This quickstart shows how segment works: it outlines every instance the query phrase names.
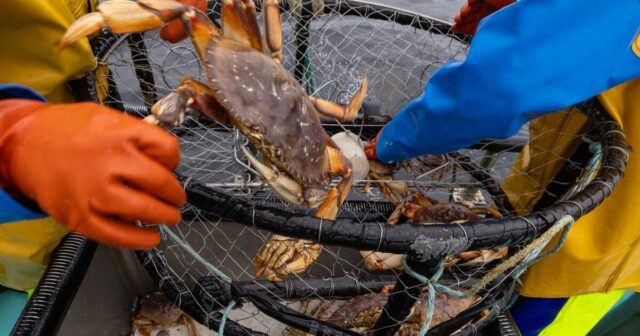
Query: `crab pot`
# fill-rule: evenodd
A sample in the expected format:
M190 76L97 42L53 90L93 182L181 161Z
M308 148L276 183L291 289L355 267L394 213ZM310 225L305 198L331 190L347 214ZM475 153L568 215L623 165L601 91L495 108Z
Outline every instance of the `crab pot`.
M287 204L269 188L246 158L242 147L256 150L239 130L202 117L197 111L190 111L184 123L170 130L180 141L182 156L176 175L187 192L188 203L183 209L183 223L174 227L161 227L162 243L155 249L137 253L141 262L168 298L198 322L217 332L223 322L225 335L298 335L302 332L320 335L392 334L419 326L410 314L425 286L399 266L363 258L364 251L374 251L377 259L405 255L410 269L430 279L443 261L447 264L439 284L467 291L516 251L525 247L567 214L578 220L608 197L624 174L629 151L620 127L594 98L545 119L533 121L511 139L489 139L451 154L418 158L371 172L367 178L355 182L335 221L320 220L309 207ZM317 1L302 1L300 10L290 1L281 1L283 56L282 66L315 96L344 104L358 88L365 73L370 78L366 104L352 123L323 120L323 129L330 135L348 130L368 142L404 105L422 94L429 78L444 62L465 59L469 38L452 32L448 23L420 14L365 2L346 0L326 0L320 11ZM123 37L105 30L92 44L101 68L73 86L76 96L97 101L105 92L104 103L141 118L149 114L149 106L176 88L184 74L206 82L202 64L189 40L172 45L161 40L157 30ZM517 298L516 281L510 269L497 275L478 292L478 301L451 314L451 319L432 325L428 334L441 335L457 332L466 336L492 323ZM274 234L322 245L321 253L300 271L280 275L283 282L272 282L256 275L255 256L269 248ZM478 210L492 208L494 216L484 213L464 223L413 224L406 207L417 194L434 203L454 203ZM337 309L333 302L353 302L379 294L391 284L395 284L384 304L351 314L373 313L364 326L353 320L328 322L312 311L324 305ZM271 266L308 251L287 249L273 254ZM220 27L220 1L209 1L208 16ZM258 20L262 22L262 1L256 1ZM436 305L435 310L449 314L450 307ZM595 152L583 139L600 144ZM398 224L386 223L400 214Z

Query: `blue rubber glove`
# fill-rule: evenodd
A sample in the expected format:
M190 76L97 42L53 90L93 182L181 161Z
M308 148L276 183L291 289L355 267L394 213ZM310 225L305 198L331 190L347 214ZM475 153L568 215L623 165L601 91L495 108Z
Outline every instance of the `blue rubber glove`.
M640 27L640 0L602 0L580 1L545 0L521 0L497 12L481 21L466 60L449 62L436 72L428 84L424 95L405 106L393 120L383 128L376 146L377 157L384 162L394 162L424 154L441 154L469 146L485 138L506 138L512 136L527 122L536 117L559 110L594 96L612 87L640 76L640 57L634 53L632 46Z

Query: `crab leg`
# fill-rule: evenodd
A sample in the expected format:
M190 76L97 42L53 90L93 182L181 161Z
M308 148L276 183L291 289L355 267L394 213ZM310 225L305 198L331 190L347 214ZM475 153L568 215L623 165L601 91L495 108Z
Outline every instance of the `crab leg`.
M112 0L100 4L97 8L97 12L91 13L84 16L72 24L62 38L59 44L59 50L64 48L80 39L95 33L103 27L108 27L115 33L123 33L142 32L158 28L167 22L177 19L190 9L176 1L142 1L136 2L120 0Z
M247 23L242 4L237 0L222 0L222 32L223 36L250 47Z
M330 173L341 176L341 179L337 186L331 189L324 201L323 201L315 215L320 218L331 220L335 220L338 210L346 198L351 188L352 182L352 170L350 162L342 154L339 150L335 148L332 144L328 143L327 152L330 164Z
M158 28L171 21L182 18L186 30L191 37L200 57L204 58L206 46L213 36L219 36L218 30L205 14L194 8L186 6L177 1L169 0L140 0L136 2L123 0L112 0L100 4L95 12L84 16L70 26L63 36L57 49L62 49L81 39L94 33L103 27L108 27L115 33L127 33L142 32Z
M223 0L222 16L223 36L262 52L264 48L258 22L255 4L252 0Z
M402 264L402 258L405 256L402 254L397 254L380 252L370 251L359 251L364 260L366 269L371 270L382 270L397 269L401 268Z
M156 103L151 110L152 114L144 119L145 121L165 127L177 126L182 123L189 107L199 111L205 116L222 124L229 125L229 119L227 115L223 113L217 100L209 88L204 84L190 77L184 77L181 81L181 85L174 91Z
M281 18L280 14L279 1L277 0L264 0L263 4L264 18L265 32L267 45L271 53L271 57L275 60L281 62L283 57L282 52Z
M262 163L250 152L246 148L242 147L242 149L250 163L258 172L272 189L281 197L288 202L295 204L300 204L304 203L303 192L301 187L297 182L283 174L276 172L271 168Z
M309 98L319 113L326 117L335 118L341 121L350 121L354 119L361 107L365 97L368 84L368 77L365 75L359 90L346 105L342 105L319 98L309 96Z
M65 48L69 45L85 37L93 34L100 30L105 24L104 19L101 13L97 12L93 12L82 17L73 23L70 28L66 31L58 45L58 50L61 50Z
M322 251L322 246L307 240L296 239L280 235L274 235L261 251L257 253L254 259L254 263L256 267L256 278L265 275L269 281L284 281L277 274L285 275L302 273L308 269L310 265L314 264Z
M244 7L245 15L247 19L248 29L251 45L260 52L264 52L264 48L262 40L262 36L259 25L257 17L257 13L255 3L251 0L242 0Z

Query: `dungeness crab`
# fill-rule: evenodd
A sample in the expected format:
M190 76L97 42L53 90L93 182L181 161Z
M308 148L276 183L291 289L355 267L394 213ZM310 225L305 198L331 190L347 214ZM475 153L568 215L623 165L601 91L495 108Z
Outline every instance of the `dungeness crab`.
M169 335L199 335L199 330L204 328L168 300L164 294L160 292L154 292L142 295L136 308L137 312L132 319L132 336L138 336Z
M314 307L312 312L305 312L317 318L351 330L363 333L370 331L374 326L382 311L388 299L393 285L388 285L379 293L372 293L355 297L345 302L333 301L324 302ZM430 326L434 327L453 318L481 299L478 295L466 298L460 299L436 292L434 310ZM409 315L395 335L400 336L414 336L418 334L426 317L425 304L427 297L427 292L423 291ZM301 336L306 334L292 328L287 328L283 334L287 336ZM452 289L461 290L463 289L455 287Z
M323 219L334 220L352 185L351 166L325 132L320 123L320 115L344 121L353 120L360 108L365 96L368 81L365 75L359 90L345 106L307 95L299 83L282 65L280 12L277 0L264 0L263 5L267 55L260 30L254 2L250 0L222 0L222 33L201 11L172 0L141 0L137 1L113 0L99 4L96 12L82 17L71 26L59 43L62 48L107 26L115 33L141 32L158 28L171 21L181 20L193 43L205 71L206 84L185 76L178 88L153 106L151 120L163 126L180 125L189 107L223 124L231 124L241 131L262 154L264 162L260 162L251 152L243 148L247 158L273 190L283 199L294 204L305 204L312 208L319 207L315 215ZM279 255L284 251L292 251L291 258L273 260L256 257L256 267L274 278L270 269L296 259L298 255L296 247L301 241L276 236L270 248ZM342 179L335 187L331 187L331 175L337 175ZM287 268L279 267L280 272L289 273ZM312 249L308 252L313 255L320 248Z
M478 208L470 209L464 205L459 204L438 202L425 197L413 190L411 199L399 205L388 219L388 223L394 225L404 218L416 224L435 224L439 223L456 224L472 220L482 220L484 216L500 218L500 214L493 209L485 208ZM456 264L463 266L480 266L506 256L507 248L476 251L469 251L447 258L445 266ZM403 255L370 251L360 251L365 261L365 265L368 269L375 270L396 269L401 267Z
M361 191L368 192L372 182L376 184L379 190L387 200L396 205L400 204L409 194L409 189L407 183L395 180L396 173L402 168L407 172L417 173L421 176L429 175L433 181L440 181L451 169L453 165L449 163L446 155L423 155L415 158L404 160L398 163L388 164L383 163L377 160L368 160L369 171L367 177L367 181Z

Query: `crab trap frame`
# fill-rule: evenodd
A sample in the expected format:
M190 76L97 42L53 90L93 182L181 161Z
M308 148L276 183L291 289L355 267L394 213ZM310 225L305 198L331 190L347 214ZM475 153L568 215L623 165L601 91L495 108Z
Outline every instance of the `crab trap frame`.
M427 332L433 335L473 335L499 317L516 300L519 275L532 263L559 248L558 244L547 252L540 251L555 233L568 232L570 224L600 205L622 178L629 150L621 130L595 98L553 115L568 122L541 129L529 124L518 135L506 140L487 140L456 153L410 160L390 171L356 181L335 222L318 219L307 208L286 204L270 191L239 149L249 144L239 131L196 116L188 117L182 125L171 130L180 140L183 160L176 172L188 195L188 204L183 210L183 223L175 227L159 227L164 240L158 248L138 253L141 262L167 297L199 323L228 335L294 335L308 333L319 335L409 335ZM444 62L465 57L469 38L451 32L449 24L425 15L361 1L341 0L311 1L281 1L284 65L311 95L342 102L356 90L363 75L369 75L370 87L360 115L353 123L324 122L329 135L347 130L369 141L403 105L422 94L429 77ZM84 80L74 83L77 99L97 101L140 117L148 116L150 107L177 86L182 75L203 76L199 61L189 41L171 45L161 40L157 31L140 34L115 35L105 30L92 42L100 67ZM304 272L287 276L281 283L255 278L254 255L267 247L274 234L323 245L321 256ZM469 208L485 207L493 214L453 224L414 224L409 220L388 224L400 205L408 204L416 194L440 204L463 204ZM360 251L373 251L377 256L404 255L400 264L384 269L371 268ZM509 254L472 264L451 259L470 251L501 251L508 246ZM398 199L389 200L387 185L403 183L414 195L394 193ZM220 2L209 1L208 18L220 24ZM525 181L530 188L512 188L512 180ZM450 308L465 300L466 304L454 312ZM38 288L33 297L42 296L46 289ZM534 181L535 176L547 176L546 180ZM255 1L259 15L263 3ZM567 130L566 124L582 124Z

